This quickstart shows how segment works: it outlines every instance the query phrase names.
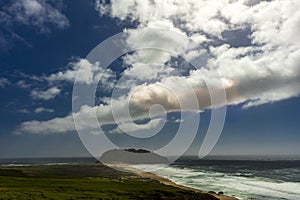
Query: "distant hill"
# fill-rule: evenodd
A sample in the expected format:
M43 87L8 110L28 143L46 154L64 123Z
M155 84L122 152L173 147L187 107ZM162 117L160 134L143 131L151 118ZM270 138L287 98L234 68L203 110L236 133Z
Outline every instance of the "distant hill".
M150 151L142 149L136 149L130 148L132 149L123 149L126 151L134 153L152 153Z
M99 160L100 161L104 163L118 163L139 164L159 164L168 163L168 162L167 158L161 156L153 152L147 151L149 150L139 149L112 149L114 150L110 150L103 153Z

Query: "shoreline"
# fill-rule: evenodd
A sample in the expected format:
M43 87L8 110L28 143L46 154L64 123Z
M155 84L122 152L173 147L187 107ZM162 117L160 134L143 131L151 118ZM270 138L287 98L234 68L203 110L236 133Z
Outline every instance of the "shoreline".
M40 165L18 166L0 166L0 178L5 179L5 183L7 182L6 177L13 177L20 178L24 177L27 179L39 177L46 181L54 178L58 179L62 178L68 180L66 179L75 180L86 177L95 178L103 178L111 181L115 184L114 178L119 177L123 178L123 176L128 177L137 178L141 178L156 181L161 185L170 186L173 188L181 189L186 191L190 191L207 195L207 194L221 200L237 200L237 198L229 196L222 194L211 193L207 191L186 186L178 184L168 179L150 172L142 171L144 170L135 167L128 164L121 163L115 164L103 164L91 164L83 165L85 164L65 165ZM24 195L21 191L19 195ZM154 184L154 187L157 187L157 184ZM45 191L41 188L42 193ZM24 187L20 182L21 186ZM11 193L14 195L14 192Z
M217 199L210 195L181 189L176 187L172 187L161 183L153 179L144 178L132 172L130 173L114 169L102 164L79 164L77 165L41 165L17 167L0 167L0 199L87 199L169 199L170 197L173 199Z
M129 172L137 175L143 178L147 178L158 181L162 184L170 186L175 187L186 190L188 190L200 193L204 193L209 194L221 200L238 200L238 199L234 197L221 194L218 194L208 193L208 191L203 190L186 186L178 184L168 179L155 174L150 172L146 172L140 169L136 168L133 167L127 164L104 164L106 165L113 168L118 169L122 171Z

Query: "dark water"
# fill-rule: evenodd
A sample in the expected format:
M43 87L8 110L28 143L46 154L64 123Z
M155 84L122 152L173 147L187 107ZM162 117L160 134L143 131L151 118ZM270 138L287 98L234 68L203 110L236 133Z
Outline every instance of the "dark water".
M195 169L199 169L233 175L238 175L244 177L261 177L268 178L279 181L283 181L300 182L300 160L271 161L251 160L181 160L171 165L178 168L182 168L189 167Z

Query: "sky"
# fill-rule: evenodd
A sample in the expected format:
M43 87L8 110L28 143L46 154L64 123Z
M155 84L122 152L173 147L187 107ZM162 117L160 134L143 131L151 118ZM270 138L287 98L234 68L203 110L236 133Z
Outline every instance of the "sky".
M300 127L300 2L296 0L277 0L269 1L247 0L214 0L210 1L194 0L154 0L113 0L109 1L95 0L60 0L56 1L44 0L5 0L0 3L0 158L21 157L41 157L98 156L112 144L121 148L144 148L156 151L162 148L162 152L192 155L197 155L204 143L210 143L210 155L299 155ZM127 49L110 63L106 61L117 54L114 48ZM112 37L117 34L122 37L121 42L114 41ZM212 134L207 130L212 126ZM214 112L219 113L216 118Z

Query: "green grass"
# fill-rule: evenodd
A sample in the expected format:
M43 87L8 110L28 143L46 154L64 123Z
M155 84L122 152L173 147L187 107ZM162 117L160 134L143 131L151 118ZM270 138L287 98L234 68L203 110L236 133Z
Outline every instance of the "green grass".
M41 166L31 167L9 168L0 168L0 199L217 199L207 194L204 194L188 191L173 187L164 185L156 181L135 176L127 173L105 168L105 170L90 176L91 171L93 172L97 171L94 164L93 166L85 166L81 167L77 166ZM77 174L69 173L70 169L76 170Z

